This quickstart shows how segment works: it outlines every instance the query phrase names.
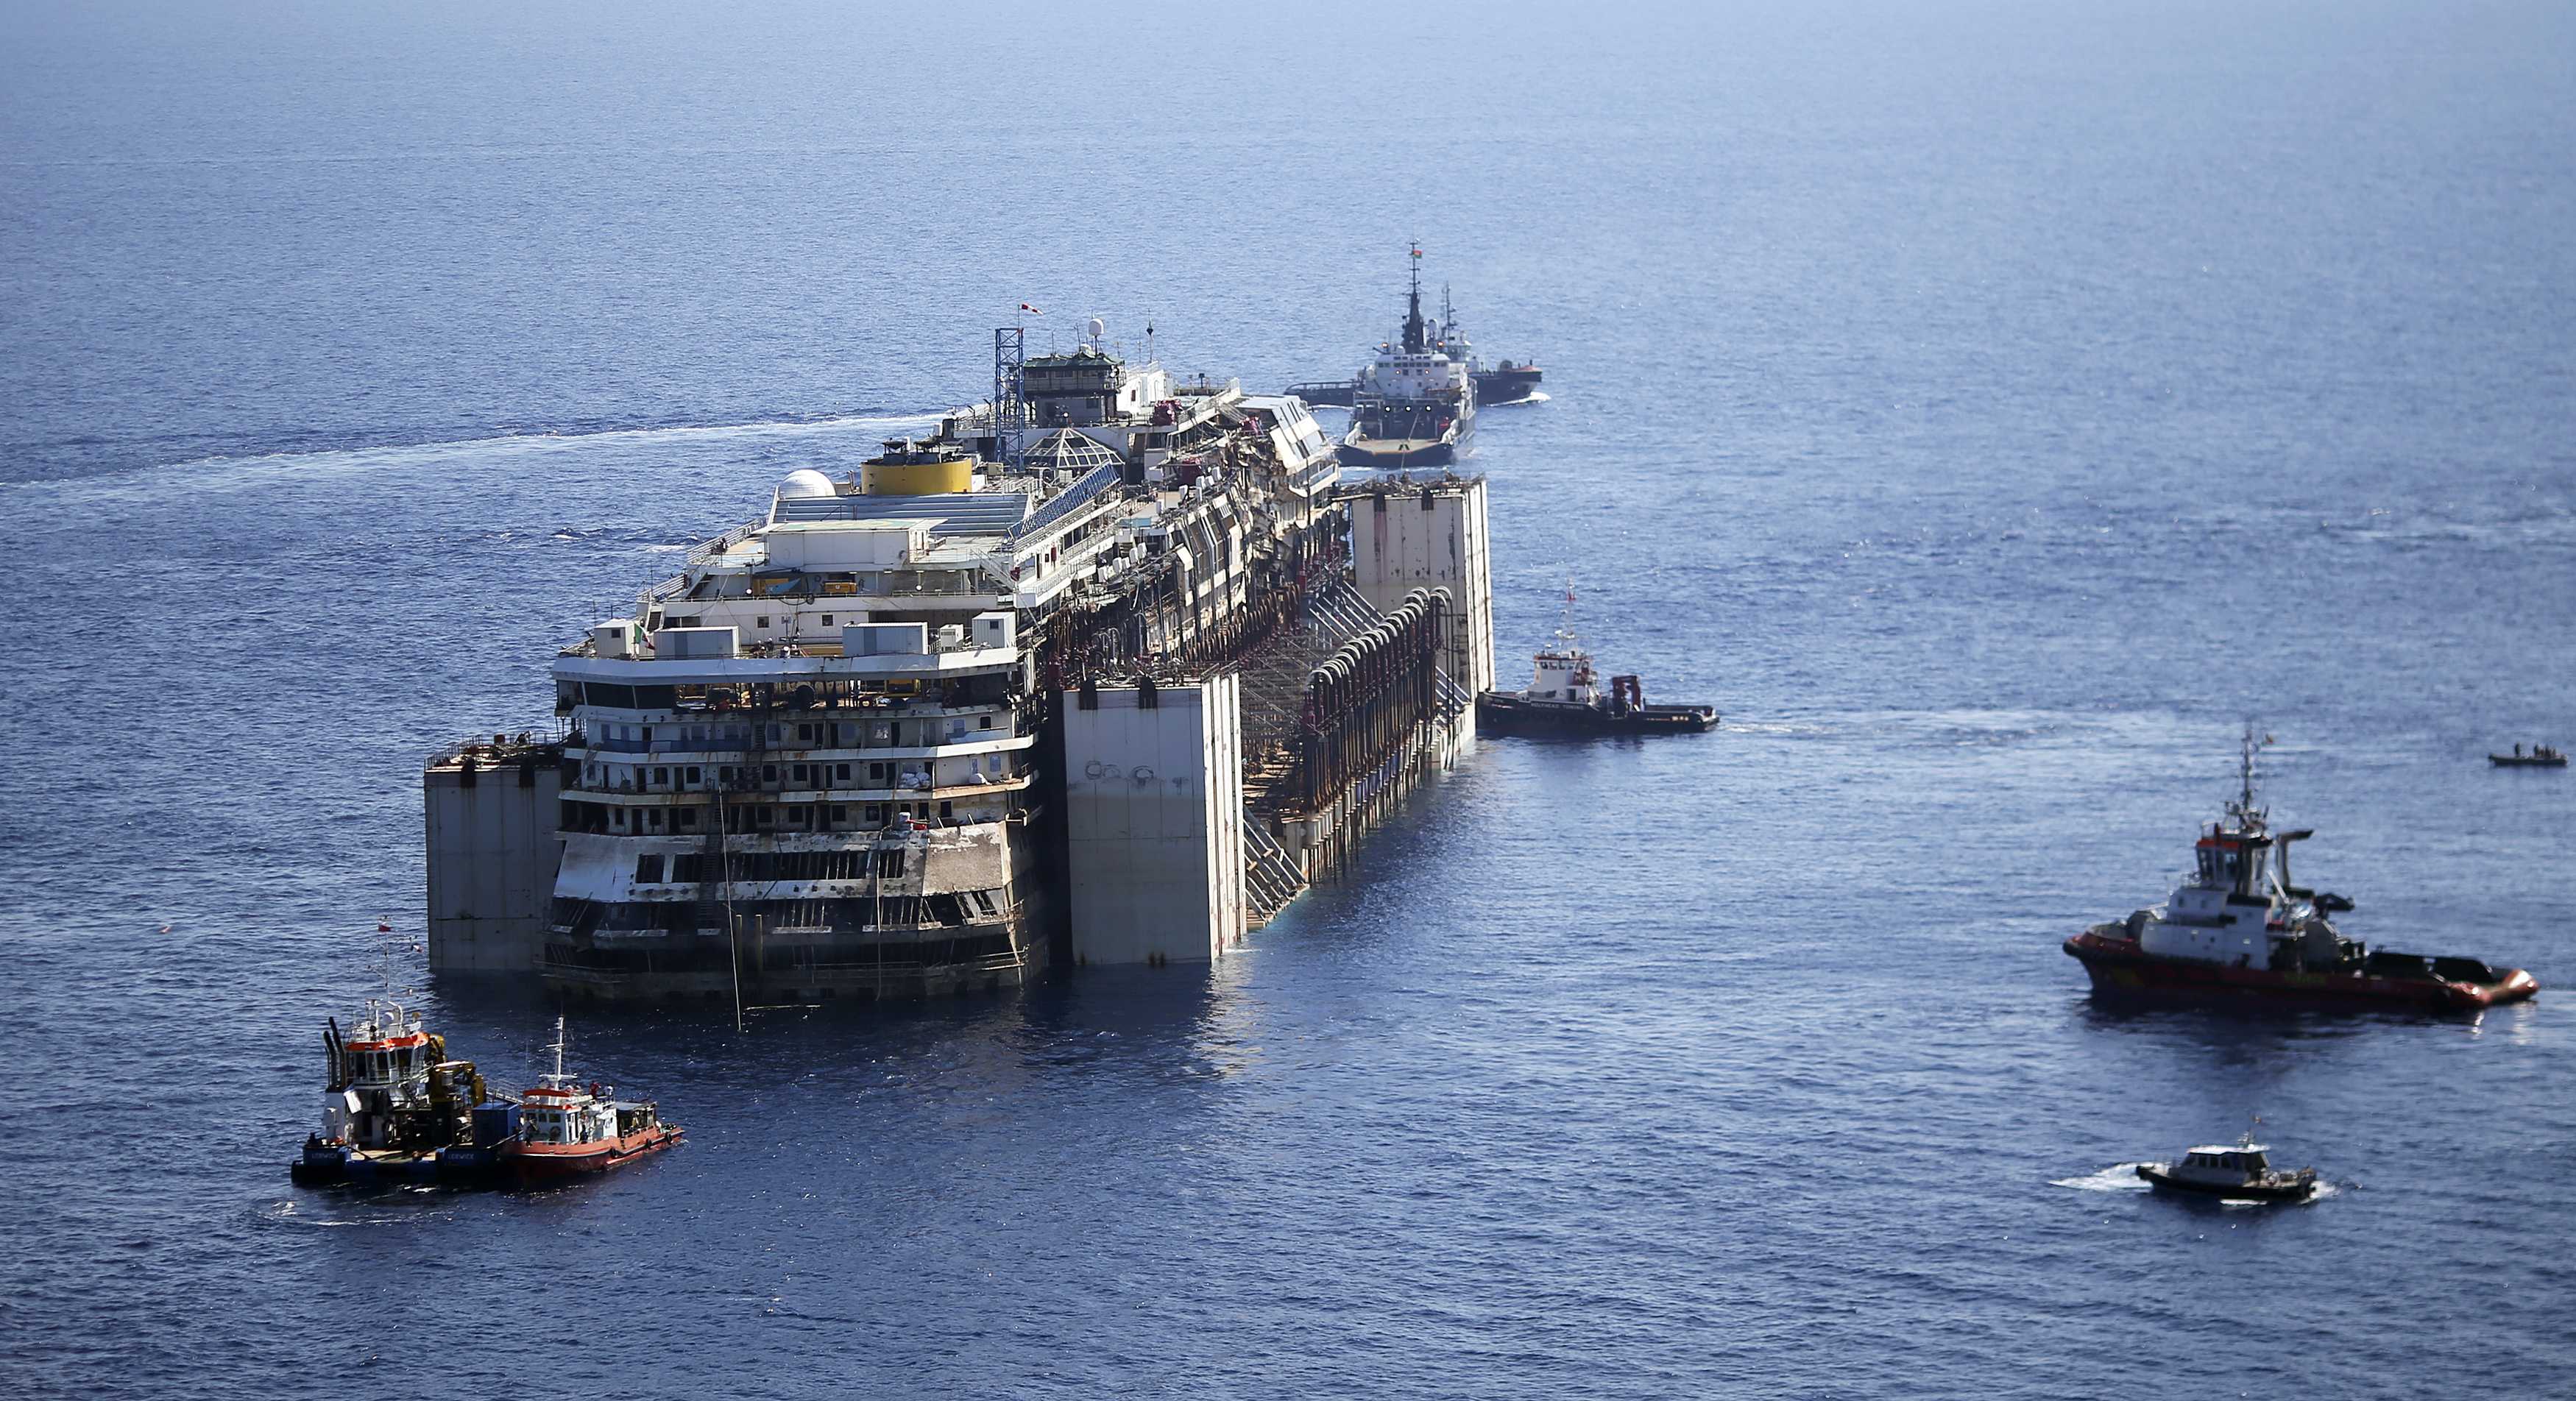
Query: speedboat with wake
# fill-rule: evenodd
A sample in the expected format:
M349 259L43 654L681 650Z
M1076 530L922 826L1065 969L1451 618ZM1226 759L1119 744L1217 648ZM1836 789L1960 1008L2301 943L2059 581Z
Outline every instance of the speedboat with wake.
M2319 1180L2314 1168L2287 1170L2270 1167L2267 1146L2255 1142L2250 1131L2235 1144L2196 1146L2171 1163L2140 1163L2135 1170L2138 1176L2159 1190L2244 1201L2302 1201L2315 1194Z

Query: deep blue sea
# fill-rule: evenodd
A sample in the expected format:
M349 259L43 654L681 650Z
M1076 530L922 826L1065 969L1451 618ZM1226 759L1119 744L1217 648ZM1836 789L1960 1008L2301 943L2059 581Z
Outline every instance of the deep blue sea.
M0 520L11 548L0 735L0 1394L50 1396L2283 1396L2576 1396L2576 777L2490 771L2487 750L2576 732L2576 15L2550 3L1859 3L1452 7L101 3L0 5ZM838 466L989 385L989 330L1029 301L1038 345L1098 313L1129 346L1264 387L1347 372L1394 322L1412 238L1488 356L1541 359L1551 399L1482 422L1508 682L1574 582L1586 641L1661 697L1718 703L1720 733L1654 743L1488 743L1372 840L1348 881L1312 894L1215 971L1093 972L1013 995L819 1016L577 1015L575 1054L689 1126L685 1147L606 1182L530 1195L335 1195L290 1189L283 1166L318 1115L321 1023L371 989L375 923L422 924L421 759L464 734L541 726L552 653L804 465ZM2162 897L2233 782L2237 730L2271 732L2264 791L2355 937L2530 967L2549 990L2477 1020L2124 1012L2095 1005L2060 939ZM2260 1117L2278 1155L2334 1183L2303 1208L2199 1210L2132 1191L2119 1170ZM433 982L404 968L455 1046L507 1083L534 1069L554 1008Z

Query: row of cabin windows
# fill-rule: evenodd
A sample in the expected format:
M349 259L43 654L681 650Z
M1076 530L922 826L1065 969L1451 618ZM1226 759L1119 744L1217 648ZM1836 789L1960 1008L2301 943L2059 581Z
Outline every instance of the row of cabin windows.
M886 851L729 853L724 878L736 882L859 880L871 878L894 879L905 875L909 853L899 849ZM636 879L639 884L697 884L709 878L711 857L694 853L670 855L645 855L638 858ZM1002 908L993 890L960 893L961 907L966 913L998 918Z
M774 764L757 765L757 786L803 788L853 785L875 788L928 786L928 774L914 761ZM708 770L715 772L714 786L732 790L750 783L755 765L678 765L636 766L593 764L585 766L584 783L590 787L629 791L695 791L709 788ZM967 782L999 781L1008 775L1007 761L995 755L990 779L979 757L970 767Z
M869 831L908 819L975 822L1000 820L999 810L970 808L961 814L953 801L941 800L934 805L930 802L882 804L745 804L727 809L727 831L750 832L780 829L811 831ZM691 833L704 830L699 808L650 808L630 809L610 808L606 830L618 834Z
M982 915L1007 916L1014 907L1009 886L1001 886L974 900L963 894L913 895L893 891L860 889L780 899L737 899L736 916L746 928L828 929L844 936L932 923L960 926ZM721 934L721 929L705 923L697 904L683 900L629 900L606 904L575 898L557 897L550 918L556 933L580 941L616 933L692 935L702 931ZM611 949L551 943L545 953L545 963L593 967L636 967ZM699 961L683 948L666 947L656 954L652 964L670 971L689 969L721 971L726 961L719 942L713 964ZM897 948L883 954L887 958L945 963L949 957L932 957L929 950L909 951ZM841 957L870 961L875 950L842 951ZM812 963L814 950L808 946L794 957L798 963ZM980 950L962 944L955 952L974 957ZM748 945L742 951L746 958L759 957Z
M723 879L734 881L781 881L860 880L873 876L889 879L901 877L907 869L908 851L899 848L884 850L863 849L813 852L735 852L726 854ZM635 879L640 884L671 883L695 884L714 877L713 857L700 853L646 854L638 856Z
M557 679L557 712L568 713L580 705L611 711L673 711L685 705L693 708L706 702L708 688L702 686L642 685ZM910 694L902 688L920 683L921 677L899 677L886 681L824 682L816 690L829 703L854 704L889 695ZM1002 700L1010 687L1007 677L987 676L961 679L942 687L943 694L970 695L984 701ZM782 688L804 689L808 682L781 682ZM685 626L690 620L673 618L668 625Z
M407 1047L391 1050L370 1050L356 1053L357 1070L361 1078L377 1082L408 1079L420 1069L426 1053L422 1047Z
M701 617L673 615L663 620L662 626L676 628L694 628L702 625L723 626L723 623L703 624ZM766 630L770 628L772 620L770 615L755 615L750 625L752 630ZM835 615L826 613L820 616L821 625L826 627L835 626Z
M962 741L970 735L988 736L1000 728L995 713L898 719L767 723L765 739L769 744L849 748L894 746L906 743L925 745ZM602 722L595 726L600 748L640 753L658 744L664 751L742 749L754 743L753 726L746 724L653 724Z

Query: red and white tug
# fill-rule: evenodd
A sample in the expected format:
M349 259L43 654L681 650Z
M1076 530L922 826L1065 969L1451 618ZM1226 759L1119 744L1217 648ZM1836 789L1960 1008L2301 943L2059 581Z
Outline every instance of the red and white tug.
M604 1171L668 1147L682 1138L682 1128L661 1121L653 1102L616 1100L613 1088L592 1080L585 1085L565 1070L564 1020L559 1016L554 1071L521 1095L518 1136L501 1151L502 1165L520 1180L540 1180Z
M2521 969L2495 969L2476 959L2375 951L2341 936L2325 915L2353 908L2350 900L2290 883L2289 845L2314 835L2308 830L2273 833L2253 797L2255 743L2249 727L2243 748L2241 793L2195 843L2196 868L2164 905L2134 911L2125 920L2095 925L2065 942L2063 950L2084 964L2097 994L2209 1001L2250 1000L2411 1007L2430 1010L2473 1010L2529 998L2539 990L2535 978Z

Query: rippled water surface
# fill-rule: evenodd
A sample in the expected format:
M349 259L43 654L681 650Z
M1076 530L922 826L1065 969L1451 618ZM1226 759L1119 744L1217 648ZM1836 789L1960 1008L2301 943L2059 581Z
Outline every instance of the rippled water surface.
M0 1388L14 1395L639 1394L2378 1395L2576 1391L2569 775L2489 771L2487 748L2575 736L2575 29L2559 6L1865 5L1263 14L1053 9L911 16L794 3L746 14L656 7L10 7L0 66L0 500L19 574L0 687ZM421 924L420 759L460 735L540 724L552 651L804 465L843 466L985 384L988 328L1024 299L1055 329L1096 311L1170 363L1272 385L1344 371L1384 328L1415 236L1489 355L1541 358L1552 398L1483 423L1505 657L1543 637L1570 574L1593 650L1667 699L1715 700L1723 731L1653 743L1489 742L1369 843L1362 861L1213 972L1095 972L1011 996L843 1014L577 1016L578 1055L687 1123L686 1146L608 1181L524 1196L297 1192L282 1169L317 1113L320 1021L368 990L374 921ZM2264 726L2275 815L2320 830L2301 875L2357 899L2348 933L2532 968L2550 992L2477 1020L2131 1012L2093 1005L2061 938L2161 896L2232 781L2235 727ZM2333 1190L2298 1208L2192 1207L2139 1192L2127 1166L2240 1130L2250 1117ZM534 1069L551 1005L425 983L450 1042L508 1082Z

